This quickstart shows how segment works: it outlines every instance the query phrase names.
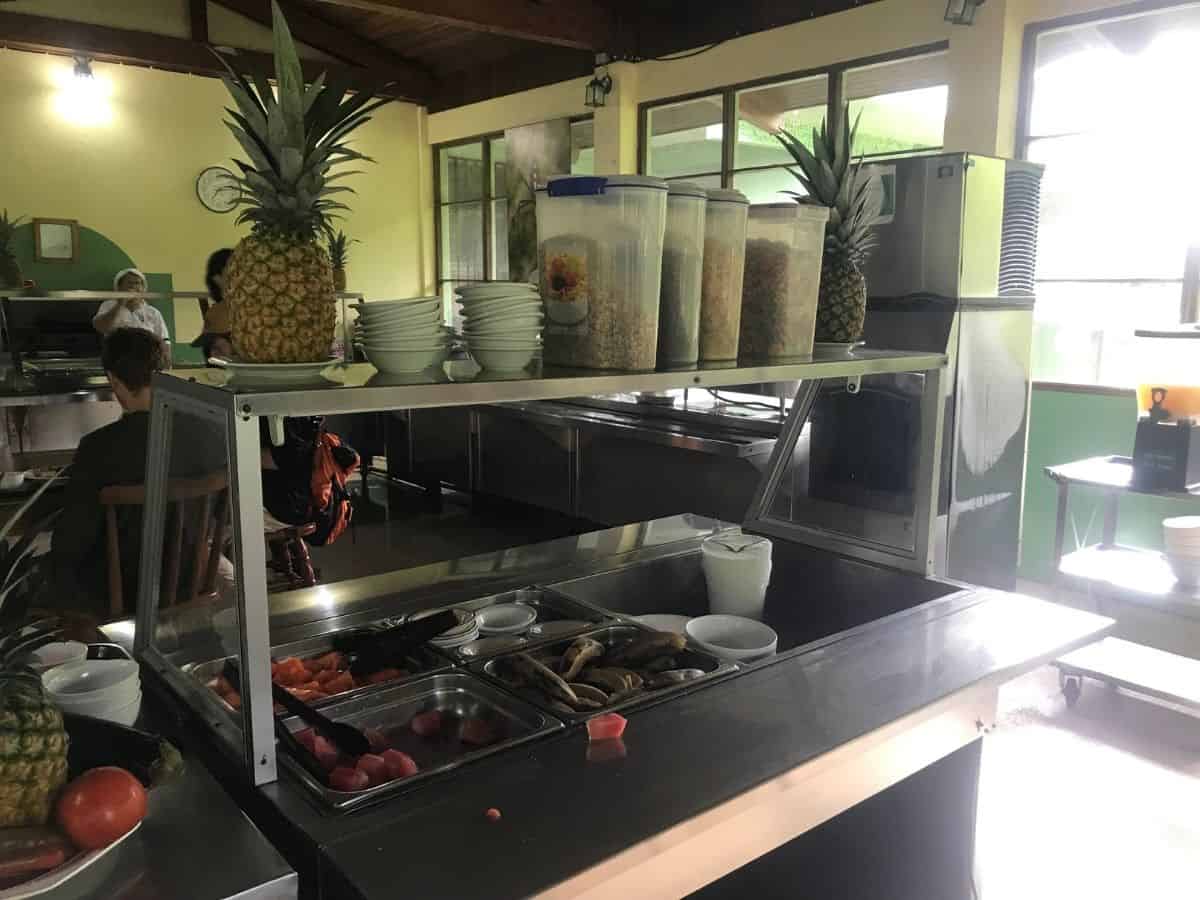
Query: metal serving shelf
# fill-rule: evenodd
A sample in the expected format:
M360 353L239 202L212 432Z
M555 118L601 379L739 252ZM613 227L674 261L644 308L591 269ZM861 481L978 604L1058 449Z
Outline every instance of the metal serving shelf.
M223 370L209 369L161 373L154 380L147 465L136 646L139 657L192 703L202 691L175 664L193 638L170 605L160 606L166 528L168 479L187 477L185 457L207 458L216 446L227 469L234 544L235 597L230 597L239 627L236 654L242 661L243 688L240 727L219 734L230 753L242 757L249 779L258 786L277 780L270 660L274 615L266 584L260 424L263 417L382 412L426 407L469 406L602 395L785 382L801 383L757 501L765 510L786 469L789 455L822 383L845 378L847 392L857 394L861 377L913 373L923 377L923 407L930 415L925 433L941 436L940 370L947 364L943 353L864 349L850 353L818 351L809 359L785 362L747 360L666 371L618 372L540 366L518 376L487 373L470 361L448 361L441 368L410 376L384 376L369 364L332 364L321 373L324 382L282 387L241 382ZM940 443L930 438L917 479L923 493L933 497L933 460L938 458ZM918 535L912 548L899 555L901 563L920 569L924 564L928 535ZM792 525L765 521L762 527L786 532ZM876 554L890 562L897 554ZM214 706L210 697L202 698L206 708ZM918 533L929 519L916 521Z
M244 415L303 415L381 412L403 409L545 400L616 393L660 391L688 387L724 387L746 384L927 371L945 366L945 354L863 349L850 354L817 350L809 361L767 362L749 360L669 370L631 373L546 366L518 376L504 373L488 373L469 361L449 361L442 368L405 376L382 375L371 364L333 365L323 373L325 382L284 387L262 387L241 383L220 370L160 375L156 384L172 378L171 390Z

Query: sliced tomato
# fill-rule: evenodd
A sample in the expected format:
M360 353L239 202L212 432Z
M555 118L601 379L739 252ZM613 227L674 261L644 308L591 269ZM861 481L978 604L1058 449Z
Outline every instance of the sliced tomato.
M370 779L367 773L359 769L342 766L338 766L329 773L329 784L334 790L346 792L354 792L366 789L370 783Z
M478 718L467 718L461 721L459 729L460 739L465 743L477 746L488 746L496 741L496 731L489 722Z
M292 686L302 684L309 681L311 677L307 669L299 659L294 657L288 657L277 664L274 668L273 676L275 681L284 686Z
M316 672L313 677L313 681L320 685L324 685L333 680L339 677L340 673L333 669L324 669Z
M293 733L293 737L302 745L311 751L315 749L316 735L315 731L310 728L306 728Z
M590 741L610 740L622 737L628 720L616 713L607 713L592 718L587 721L587 730Z
M427 738L435 736L441 732L443 721L442 713L436 709L431 709L413 716L410 725L411 730L419 736Z
M397 679L407 674L405 671L397 668L386 668L377 671L367 676L364 680L367 684L376 684Z
M309 671L314 673L328 670L332 670L336 671L345 668L345 663L344 658L340 652L335 651L331 651L323 655L306 660L305 664Z
M397 750L389 749L380 754L386 766L389 777L395 779L409 777L419 772L419 767L410 755Z
M352 676L349 672L341 672L336 677L326 682L321 686L324 691L330 694L336 694L348 691L353 689L357 686Z

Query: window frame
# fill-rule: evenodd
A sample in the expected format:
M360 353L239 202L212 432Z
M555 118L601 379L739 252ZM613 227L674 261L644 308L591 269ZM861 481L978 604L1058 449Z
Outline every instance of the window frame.
M783 163L734 168L737 140L737 94L741 91L809 78L825 76L827 80L826 121L836 125L842 109L844 76L849 70L947 52L951 42L945 40L875 55L847 60L824 66L781 73L740 82L642 102L638 106L638 172L646 175L649 156L649 125L651 112L656 108L720 95L722 103L721 173L701 173L671 177L666 180L685 180L719 174L723 188L732 188L735 175L746 172L763 171L788 167ZM867 160L889 159L909 155L891 153L866 156ZM937 147L912 152L926 153Z
M1031 134L1031 124L1039 39L1045 34L1101 22L1113 22L1192 5L1188 0L1140 0L1122 6L1097 9L1029 23L1024 27L1018 98L1014 157L1021 160L1029 160L1029 149L1035 141L1081 136L1084 132ZM1184 265L1178 278L1157 277L1091 278L1083 276L1035 278L1034 285L1059 283L1113 285L1176 284L1183 290L1186 279L1186 269ZM1033 379L1032 388L1047 390L1066 390L1115 396L1130 394L1133 389L1124 386L1094 382L1062 382ZM1180 317L1184 315L1181 301Z
M433 185L435 270L435 292L441 297L445 283L483 283L495 280L492 274L495 270L493 256L494 231L493 218L493 208L496 201L503 198L494 194L492 163L492 141L505 138L505 130L499 130L451 140L431 145ZM483 279L447 278L443 270L443 246L442 211L445 207L478 202L482 205ZM441 155L442 151L481 143L481 159L484 178L480 197L476 200L444 201L442 195ZM593 120L594 116L589 114L568 117L571 126L579 122Z

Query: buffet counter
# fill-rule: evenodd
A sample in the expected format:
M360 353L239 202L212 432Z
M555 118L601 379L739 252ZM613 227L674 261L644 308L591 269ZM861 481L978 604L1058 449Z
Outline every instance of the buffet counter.
M424 897L660 897L721 890L779 853L811 853L816 846L856 846L852 861L822 850L829 872L888 866L888 848L863 842L861 811L876 803L884 820L940 804L951 810L914 853L942 853L971 833L980 737L992 726L999 685L1034 667L1107 634L1112 621L1019 595L965 587L778 541L764 619L780 633L780 655L626 712L629 722L622 744L590 745L583 727L574 726L462 766L359 810L339 814L323 809L290 771L258 789L232 776L239 802L320 897L386 898L404 893ZM656 611L707 612L707 598L697 559L700 539L722 525L695 517L675 517L272 597L272 639L287 641L536 583L620 617ZM935 865L926 857L923 878L969 878L970 866ZM950 888L923 884L893 897L955 896ZM332 614L318 626L311 619L318 605ZM921 778L919 797L911 797L913 778ZM499 822L484 816L490 807L500 811ZM214 734L212 760L222 759Z

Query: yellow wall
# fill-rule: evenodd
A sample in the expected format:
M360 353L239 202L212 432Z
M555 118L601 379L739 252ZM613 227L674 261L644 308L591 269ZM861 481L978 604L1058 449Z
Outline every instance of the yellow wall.
M228 100L223 85L215 79L95 63L96 78L109 89L107 121L84 126L62 116L55 105L64 79L69 79L71 64L66 58L0 50L0 120L5 123L4 165L0 166L0 205L16 216L73 218L111 238L145 270L170 273L178 290L202 290L204 260L213 249L233 244L246 229L234 225L234 216L210 213L196 200L195 176L208 165L227 165L239 149L221 122ZM363 242L352 247L349 287L374 297L406 296L424 287L422 195L427 173L422 110L409 104L393 104L382 109L356 136L356 146L379 161L350 182L359 193L348 200L353 210L343 224L347 233ZM193 301L176 303L177 339L190 340L199 330L198 305Z

